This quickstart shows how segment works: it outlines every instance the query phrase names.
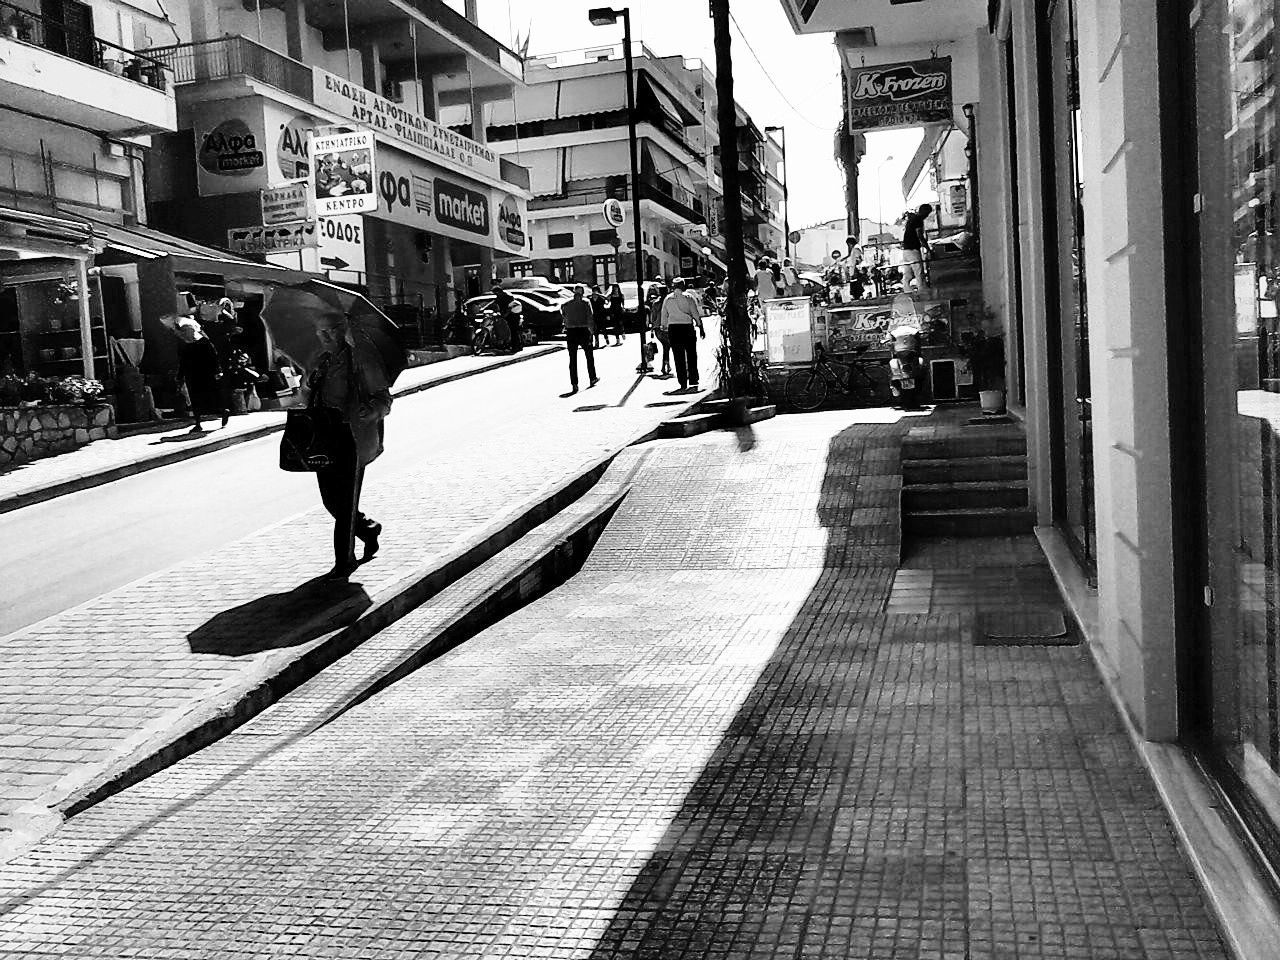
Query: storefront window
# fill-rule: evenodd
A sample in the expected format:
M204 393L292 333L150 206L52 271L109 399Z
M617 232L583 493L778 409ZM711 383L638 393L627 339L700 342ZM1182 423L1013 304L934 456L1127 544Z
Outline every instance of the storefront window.
M522 262L513 262L511 266L511 276L521 278L534 276L535 269L534 264L530 261L524 261Z
M574 282L574 262L571 258L551 260L551 279L553 282L565 284Z
M613 256L600 256L594 258L594 282L599 285L610 285L617 282L617 259Z
M1056 373L1052 402L1055 420L1054 498L1055 520L1084 567L1092 574L1096 565L1089 348L1089 325L1085 292L1083 194L1079 146L1080 116L1075 0L1055 0L1047 6L1043 34L1048 46L1046 61L1051 98L1051 122L1045 128L1051 132L1054 241L1048 269L1055 271L1056 303L1051 330L1051 365Z
M1207 731L1211 752L1242 797L1256 829L1275 836L1280 817L1280 328L1277 324L1277 283L1280 278L1280 226L1277 222L1277 121L1280 105L1275 82L1277 62L1273 0L1202 0L1190 20L1195 52L1196 193L1193 204L1199 243L1205 402L1204 432L1208 574L1217 586L1216 596L1208 596L1208 643L1213 691Z

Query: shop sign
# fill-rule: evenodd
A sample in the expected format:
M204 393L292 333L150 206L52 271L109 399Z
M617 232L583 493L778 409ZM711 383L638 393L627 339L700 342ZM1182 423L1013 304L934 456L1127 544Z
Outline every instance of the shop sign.
M363 274L366 270L366 262L364 240L364 218L357 214L332 217L324 217L319 220L319 237L318 268L326 272L351 273Z
M895 316L892 304L871 304L864 306L830 307L826 329L828 350L836 353L849 352L856 348L874 348L880 346ZM950 328L950 301L914 301L915 314L927 321L937 336L948 337Z
M461 135L434 121L342 78L318 68L313 68L313 101L317 106L334 112L372 130L382 139L454 171L501 181L498 154L488 147Z
M223 121L211 130L202 135L198 158L200 164L207 172L236 177L250 176L256 170L264 166L265 160L254 133L243 120L234 117Z
M813 337L811 330L811 301L806 297L771 299L764 306L766 352L769 363L799 363L812 361Z
M441 224L479 235L490 234L489 199L485 194L460 186L437 176L434 182L436 218Z
M276 160L282 178L291 180L308 177L310 173L308 139L315 122L311 117L299 114L280 124L280 130L276 145Z
M527 237L524 226L525 215L526 211L521 201L511 194L499 193L496 196L498 210L496 228L499 241L510 249L523 252L527 249Z
M948 192L948 196L952 216L958 218L965 218L967 211L967 185L963 183L951 185Z
M323 216L374 211L378 208L378 197L375 191L375 139L370 131L314 138L312 145L313 162L310 179L317 214Z
M251 191L268 186L268 171L263 149L264 136L263 111L260 98L249 97L230 100L208 101L193 105L191 124L195 137L196 170L199 192L203 197Z
M621 201L615 198L611 198L604 201L602 211L606 223L615 228L619 228L625 224L625 209Z
M318 245L317 225L313 220L270 225L253 225L227 230L227 248L234 252L244 254L281 253L300 250Z
M935 123L950 122L953 118L951 58L940 58L852 68L847 71L847 118L849 129L855 133Z
M263 224L276 224L309 219L309 191L307 182L303 181L263 190L259 193Z
M383 151L379 156L378 196L379 210L388 214L389 219L416 225L418 220L429 218L432 208L432 184L424 169L412 163L399 164Z

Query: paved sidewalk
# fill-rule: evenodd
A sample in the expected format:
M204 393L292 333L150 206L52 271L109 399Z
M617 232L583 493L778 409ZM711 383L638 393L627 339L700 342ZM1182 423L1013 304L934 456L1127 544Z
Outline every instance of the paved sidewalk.
M520 404L517 397L500 397L483 430L439 458L429 442L438 434L423 430L416 457L404 449L416 438L400 437L400 454L387 456L369 471L362 507L385 524L382 551L345 586L311 579L331 566L331 518L318 506L191 561L186 561L0 639L0 825L0 850L7 831L38 832L50 823L50 813L237 706L247 694L309 654L335 630L396 595L463 549L486 538L568 479L580 475L700 396L665 397L671 383L629 373L633 360L619 349L601 358L603 383L576 398L555 398L564 372L554 356L539 362L550 402ZM407 403L440 402L442 419L450 401L489 395L487 390L461 384Z
M564 586L307 736L270 716L74 819L29 855L0 869L0 950L26 956L392 958L861 958L929 960L1225 960L1226 954L1155 793L1085 652L1078 648L975 647L966 627L985 597L959 588L897 591L897 448L903 425L856 423L872 413L855 411L774 419L751 430L648 445L622 455L612 471L627 471L647 451L633 487L583 572ZM1006 539L987 544L908 546L908 574L960 557L983 571L974 582L1028 584L1028 604L1041 604L1033 543ZM412 615L379 640L410 643L425 621Z
M188 423L176 424L172 429L127 435L115 440L98 441L61 455L34 461L0 473L0 513L188 458L222 449L230 444L245 441L282 429L286 415L283 411L265 411L233 417L226 428L218 427L201 436L190 436ZM560 344L544 344L511 356L465 356L406 370L399 378L393 395L399 397L496 368L531 359L565 349Z

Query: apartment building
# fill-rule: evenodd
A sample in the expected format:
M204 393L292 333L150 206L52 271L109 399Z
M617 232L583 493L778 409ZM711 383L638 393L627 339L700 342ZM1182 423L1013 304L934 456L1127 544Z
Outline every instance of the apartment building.
M120 0L0 0L0 239L0 373L96 376L109 369L108 336L131 338L140 322L136 276L96 267L96 257L104 251L106 227L145 221L143 158L152 136L176 129L176 108L170 73L144 49L174 36L175 25L155 10Z
M379 0L339 5L313 0L251 5L192 1L174 6L183 42L150 50L172 73L177 92L178 130L158 143L148 193L153 222L177 234L360 286L405 325L431 340L461 299L486 289L503 261L527 255L528 171L504 158L486 140L482 111L496 100L508 102L522 81L523 61L457 10L432 0ZM289 191L264 193L296 183L310 171L309 141L317 130L372 130L377 143L373 161L377 210L319 218L310 229L305 205L289 208ZM447 123L440 116L452 108L458 118Z

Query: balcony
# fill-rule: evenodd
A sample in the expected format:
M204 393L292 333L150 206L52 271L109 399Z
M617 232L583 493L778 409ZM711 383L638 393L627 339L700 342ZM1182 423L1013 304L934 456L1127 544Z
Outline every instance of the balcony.
M560 194L536 197L530 207L534 210L599 206L605 199L631 200L627 176L618 176L568 182ZM704 201L677 184L652 174L642 174L640 180L640 199L651 201L684 221L691 223L706 223Z
M169 76L163 64L148 54L132 51L5 0L0 0L0 103L118 137L141 135L176 130L176 107Z
M313 75L310 67L242 36L228 36L211 40L151 49L150 54L172 71L174 84L200 83L231 78L249 78L269 85L283 92L310 101L314 98Z

